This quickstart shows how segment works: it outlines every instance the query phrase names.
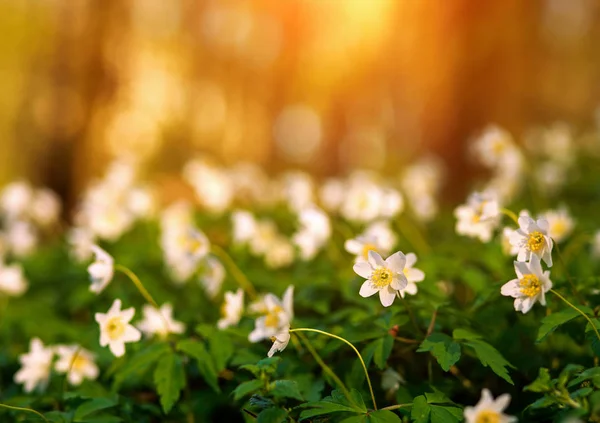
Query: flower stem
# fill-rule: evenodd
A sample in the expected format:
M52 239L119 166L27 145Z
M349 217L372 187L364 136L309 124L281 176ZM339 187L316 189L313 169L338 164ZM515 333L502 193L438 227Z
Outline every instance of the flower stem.
M404 404L399 404L386 407L379 409L382 410L387 410L389 411L399 409L403 407L408 407L414 405L411 403L408 403Z
M599 340L600 340L600 334L593 321L591 320L587 314L586 314L576 306L570 302L559 293L556 291L552 289L550 289L551 292L558 297L569 306L581 314L590 324L595 333Z
M0 407L12 410L18 411L22 411L36 414L37 415L46 422L50 423L48 419L42 414L39 412L32 409L19 407L11 406L4 404L0 403Z
M354 402L346 386L330 367L326 364L306 337L300 333L297 333L296 336L298 336L312 355L317 363L322 367L323 371L329 375L339 387L350 402Z
M508 209L504 208L500 208L500 212L505 215L512 219L517 225L518 227L519 225L518 218L516 214L512 211Z
M69 367L66 373L65 374L62 386L62 395L63 397L66 390L68 379L68 377L73 367L75 362L79 355L83 347L79 346L78 346L73 355L70 362Z
M375 410L377 410L376 402L372 386L368 372L364 361L360 353L352 343L341 337L327 332L316 329L308 328L296 328L294 329L290 329L289 333L305 331L308 332L313 332L328 336L335 339L339 340L345 343L351 347L354 351L358 357L360 361L364 371L370 392L373 404Z
M252 299L256 298L257 294L255 288L246 276L240 269L228 253L224 249L217 245L213 244L212 243L211 248L212 252L227 264L232 275L238 284Z
M119 271L125 274L134 284L138 290L146 300L148 302L156 308L160 308L156 302L150 294L136 274L128 268L120 264L116 264L114 268Z

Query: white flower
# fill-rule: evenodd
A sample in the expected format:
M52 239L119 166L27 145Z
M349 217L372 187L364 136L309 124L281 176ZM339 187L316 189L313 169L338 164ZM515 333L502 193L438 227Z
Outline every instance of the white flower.
M356 255L355 262L364 261L368 260L368 252L372 250L384 255L387 255L394 246L397 240L396 236L389 226L389 222L385 221L371 223L362 234L355 238L346 241L344 245L345 249L350 253Z
M338 210L344 200L345 194L345 186L344 182L338 179L332 179L328 179L323 183L319 189L319 198L320 202L326 210L330 212L334 212Z
M290 340L290 331L289 333L290 328L289 324L284 326L282 330L275 335L271 337L273 344L268 353L268 357L272 357L275 352L280 352L284 350L287 346Z
M402 176L402 187L407 197L411 207L416 216L420 221L425 222L429 221L434 218L438 211L438 206L436 197L442 185L443 175L444 171L440 160L433 157L426 157L407 167Z
M257 223L252 213L244 210L236 210L232 213L231 217L233 229L233 244L244 244L250 241L255 236L257 229Z
M33 190L29 183L22 181L18 181L9 184L5 186L0 194L0 210L6 214L10 220L22 217L26 213L30 206L33 196Z
M553 241L548 235L549 224L547 220L543 219L535 220L528 216L522 215L518 218L519 228L512 233L510 237L510 244L518 248L517 260L521 262L530 260L534 255L543 260L550 268L552 265L552 258L551 254L553 245Z
M287 239L282 236L278 236L271 244L265 255L265 264L272 269L286 267L293 263L294 259L294 249L292 244Z
M200 276L201 283L210 298L215 298L219 292L226 275L225 268L221 262L216 258L211 256L207 256L203 263L203 265Z
M129 324L135 313L135 309L132 307L121 311L121 300L116 298L107 313L95 313L95 319L100 327L100 345L104 347L108 345L111 352L117 357L125 355L125 343L132 342L138 342L141 338L141 332L133 326Z
M408 282L405 288L398 291L400 295L404 299L405 294L414 295L417 293L418 289L416 283L424 280L425 276L424 272L421 270L413 267L417 260L417 256L413 253L407 253L406 256L406 263L403 272Z
M29 352L20 356L19 360L22 366L18 372L14 376L15 383L24 384L24 391L28 393L33 391L37 387L44 389L48 385L51 369L52 360L54 355L52 348L45 348L43 342L38 338L33 338L30 342L30 348Z
M373 251L368 251L368 261L355 263L353 270L360 276L367 279L362 285L359 292L362 297L368 297L378 292L381 303L385 307L390 306L393 302L399 290L405 289L409 283L403 271L406 263L406 256L401 252L396 252L385 260L377 253Z
M144 187L137 187L131 189L128 193L126 201L127 201L127 207L134 216L138 218L148 218L154 214L156 207L156 199L151 189Z
M10 221L6 230L5 239L11 251L18 257L23 257L28 255L33 252L38 242L38 237L36 229L30 222L24 221Z
M300 229L292 236L292 241L300 250L300 255L303 260L310 260L314 258L318 252L327 242L331 234L331 226L329 217L324 211L313 205L301 209L298 216L300 224Z
M0 294L5 294L11 296L20 296L28 289L28 283L23 274L23 271L20 265L16 264L5 266L0 260Z
M270 220L261 220L256 222L256 228L254 235L250 240L249 247L250 245L250 252L254 255L264 255L269 249L272 244L276 241L279 236L275 223Z
M458 234L476 238L478 238L483 242L490 242L493 232L499 222L499 207L497 197L491 192L474 192L469 197L466 204L460 206L455 209L454 214L457 219L455 229Z
M314 184L311 176L307 173L300 171L290 171L282 175L280 180L281 188L281 197L289 206L293 210L300 210L314 203Z
M292 242L299 250L300 254L300 258L305 261L312 260L316 256L320 249L323 244L319 237L310 231L306 230L301 230L295 233L292 237Z
M173 310L171 304L165 303L159 309L147 304L143 306L143 320L137 323L137 328L141 330L147 337L152 337L153 335L157 335L161 338L167 337L169 333L180 334L185 331L185 325L181 322L174 320L172 316Z
M79 262L87 261L93 255L92 247L94 244L94 238L92 233L88 230L84 228L74 227L69 230L67 234L67 241L71 248L70 251L71 255Z
M488 168L497 168L503 166L512 159L512 155L517 148L510 133L499 127L495 126L490 126L485 129L483 133L473 145L473 150L480 162Z
M520 311L524 314L528 312L538 300L544 307L546 304L545 293L552 288L552 283L549 278L551 272L542 270L540 259L537 255L532 255L529 263L515 261L514 265L517 276L517 278L509 281L501 287L501 294L515 298L514 305L516 311Z
M59 198L53 191L46 189L40 189L35 192L30 208L30 213L33 220L43 226L47 226L56 222L59 217L61 209L61 204Z
M600 258L600 231L597 231L594 235L592 242L592 247L591 252L593 257L598 258Z
M575 224L573 219L565 207L557 210L549 210L541 214L541 217L548 221L548 235L556 242L560 242L570 235L573 229Z
M68 373L68 380L70 384L76 386L81 384L84 379L95 380L99 374L99 370L94 361L94 355L90 352L76 345L62 345L55 348L59 357L55 365L55 370L60 373Z
M387 218L392 218L401 213L404 208L404 200L401 194L398 190L391 188L382 188L382 203L380 213L381 216Z
M281 301L275 295L271 294L265 295L264 300L265 315L258 317L255 322L255 329L249 335L249 341L254 343L264 339L267 339L278 334L285 326L290 324L293 318L293 286L288 286Z
M519 247L511 244L510 241L511 236L515 229L508 227L504 227L502 231L501 238L501 242L502 250L505 255L511 256L518 255Z
M235 292L225 292L225 299L221 309L222 318L217 323L218 328L222 330L228 328L228 327L237 325L241 319L244 308L244 291L240 288Z
M391 394L396 392L399 388L401 384L405 384L405 379L396 371L390 367L385 370L382 375L381 385L382 389Z
M481 423L485 422L494 423L509 423L517 421L516 417L507 415L503 413L509 403L511 398L509 394L500 395L495 401L488 389L483 389L482 392L480 401L473 407L469 406L465 407L464 412L466 423Z
M95 260L88 268L88 272L91 280L90 291L98 294L103 291L113 278L114 272L114 259L105 251L96 245L93 245L91 248L95 256Z
M187 163L183 171L184 177L187 181L193 187L198 198L206 209L210 212L217 213L222 213L229 207L234 197L234 182L226 169L215 166L203 160L194 160Z

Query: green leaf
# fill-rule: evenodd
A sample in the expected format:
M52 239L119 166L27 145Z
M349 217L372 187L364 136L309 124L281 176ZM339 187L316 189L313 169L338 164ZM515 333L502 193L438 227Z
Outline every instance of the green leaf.
M463 421L463 412L461 408L453 404L435 405L428 402L425 396L422 395L417 397L413 401L413 406L411 412L411 418L416 423L453 423ZM438 399L445 398L441 395L432 395L431 398L436 400Z
M416 423L425 423L429 422L429 418L431 409L429 404L427 402L425 396L421 396L416 397L413 401L413 405L411 411L411 419Z
M168 345L164 343L158 343L143 349L132 356L128 361L126 366L116 374L113 387L117 389L121 386L124 381L129 380L135 376L139 377L143 374L164 355L170 352L170 349Z
M212 325L207 325L203 324L196 327L197 332L207 339L210 353L213 358L217 371L221 371L225 369L227 364L234 353L234 347L229 336L225 333Z
M382 370L386 367L386 363L392 351L394 339L391 335L387 335L375 341L376 347L374 352L373 359L376 365Z
M278 380L274 382L274 387L269 391L272 396L278 398L290 398L305 401L299 390L297 382L289 380Z
M218 383L218 374L212 358L206 349L203 343L190 339L186 339L177 343L176 349L195 359L199 370L204 379L215 392L221 392Z
M288 414L286 410L279 408L269 408L264 410L259 413L256 422L259 423L281 423L286 421Z
M433 333L423 341L417 351L420 352L431 352L444 371L449 371L452 365L453 365L460 359L461 353L460 345L447 335L440 333Z
M565 323L580 315L576 310L570 308L545 316L542 320L542 324L539 330L536 342L542 342L546 337L557 329L561 325Z
M458 328L460 329L455 329L453 332L453 338L457 340L477 340L482 339L482 336L475 333L469 330Z
M600 340L595 332L592 327L590 323L587 323L585 330L585 336L590 343L592 350L596 356L600 356ZM600 322L596 319L592 319L596 328L600 331Z
M117 405L117 400L114 398L95 398L80 405L76 410L74 416L74 422L88 421L85 418L92 414L97 412Z
M245 396L258 390L262 388L264 384L261 380L255 379L248 381L244 382L237 386L233 392L235 400L238 400Z
M402 421L396 414L391 411L387 410L380 410L369 413L368 416L367 422L374 423L401 423Z
M340 390L334 390L331 395L320 401L303 404L299 407L305 408L310 407L310 409L302 411L300 415L300 421L310 418L318 416L341 412L359 414L363 414L367 413L367 410L361 395L357 390L352 389L350 395L352 398L352 404L344 395Z
M514 384L507 371L507 367L514 367L503 357L499 351L489 344L480 340L471 340L463 344L472 348L473 348L477 356L483 365L487 367L488 366L499 376L511 384Z
M185 387L185 374L183 364L180 357L175 352L162 357L158 363L154 373L154 381L157 391L160 396L160 403L166 415L172 408L179 398L181 390Z
M551 379L548 369L544 368L540 368L538 376L532 383L528 385L523 388L524 391L538 392L539 393L548 392L552 390Z

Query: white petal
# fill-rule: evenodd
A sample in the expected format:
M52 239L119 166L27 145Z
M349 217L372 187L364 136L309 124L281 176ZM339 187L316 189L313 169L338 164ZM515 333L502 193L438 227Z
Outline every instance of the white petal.
M521 292L518 283L518 279L514 279L504 284L501 288L501 294L505 296L509 296L515 298L521 297L520 296Z
M122 322L128 323L132 319L135 314L135 309L132 307L129 308L121 311L121 319L124 321Z
M530 269L527 263L518 261L515 261L514 264L515 271L519 279L523 277L523 275L531 273Z
M405 271L406 276L409 281L412 282L419 282L423 281L425 277L425 273L421 270L416 268L410 268Z
M405 255L406 259L405 267L407 268L411 268L417 262L417 258L416 254L411 252Z
M376 293L376 292L380 290L374 286L370 280L366 280L362 285L360 289L359 294L363 297L368 297Z
M496 398L494 406L494 408L498 413L502 413L508 406L510 402L511 398L510 394L506 393L505 393Z
M372 250L371 249L368 253L368 261L371 265L373 268L384 267L385 263L381 256L376 252Z
M122 337L123 342L136 342L140 340L141 338L141 332L137 329L131 325L127 325L124 333Z
M388 287L387 287L380 290L379 293L380 300L383 306L386 307L392 305L396 296L396 291Z
M114 341L109 344L109 348L112 353L117 357L122 357L125 353L125 346L124 342L120 341Z
M391 270L396 273L401 273L406 265L406 259L405 255L401 252L396 252L385 260L385 265Z
M354 264L353 269L355 273L362 277L367 279L371 276L372 270L372 269L371 265L367 262L359 262Z

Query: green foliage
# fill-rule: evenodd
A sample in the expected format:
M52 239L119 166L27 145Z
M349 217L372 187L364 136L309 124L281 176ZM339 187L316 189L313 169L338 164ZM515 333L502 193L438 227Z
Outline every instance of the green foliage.
M169 412L178 399L181 391L185 385L185 374L183 364L180 357L174 353L163 355L158 363L154 373L154 381L157 391L160 396L160 403L165 413Z
M423 341L417 351L420 352L425 352L430 351L431 353L436 359L444 371L449 371L451 367L460 359L461 353L460 344L453 340L450 336L440 333L433 333Z

